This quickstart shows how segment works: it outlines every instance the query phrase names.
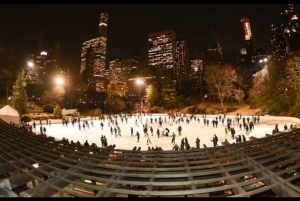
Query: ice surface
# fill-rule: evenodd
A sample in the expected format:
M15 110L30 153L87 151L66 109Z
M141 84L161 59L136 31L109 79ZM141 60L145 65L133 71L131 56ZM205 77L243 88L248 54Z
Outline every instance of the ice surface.
M218 145L221 146L221 142L225 141L225 133L226 119L230 118L234 119L235 115L226 116L224 123L219 122L217 129L212 126L212 120L219 115L206 115L206 119L209 119L209 126L203 124L203 115L196 115L196 121L193 118L190 123L186 123L185 119L192 115L187 114L185 118L183 116L184 122L171 124L169 123L163 123L161 128L159 124L154 122L154 119L159 117L166 118L168 122L170 118L165 114L152 114L152 116L142 114L141 119L143 120L138 119L138 115L134 116L128 118L128 122L124 121L122 122L119 116L117 117L118 124L121 130L121 136L115 137L115 134L111 135L110 128L108 125L109 120L105 118L103 130L101 130L99 117L93 117L81 118L81 123L86 119L89 123L93 122L94 127L90 126L84 130L82 127L80 132L77 123L73 127L70 120L68 126L62 125L62 120L51 120L51 126L46 124L45 120L42 121L42 126L46 128L46 135L61 139L64 137L75 142L79 141L82 145L87 139L90 145L94 142L98 147L102 147L100 137L104 134L107 139L108 145L116 144L116 149L121 149L132 150L134 146L141 147L141 150L147 150L148 146L156 148L156 146L160 147L164 150L171 150L174 145L170 143L172 139L171 135L173 131L176 135L176 139L175 142L180 146L181 139L187 137L189 143L191 147L196 147L196 138L199 137L200 141L200 148L203 148L204 143L208 148L213 146L212 138L215 133L219 137ZM236 131L236 135L242 135L244 134L247 140L252 136L259 138L264 137L268 134L272 134L272 130L275 128L275 124L278 123L279 131L283 131L284 124L287 124L288 128L294 123L288 119L279 121L277 119L268 117L260 116L260 122L254 125L254 129L248 136L243 128L241 131L236 121L232 125ZM147 145L147 137L144 136L142 125L146 123L147 120L148 130L152 144ZM168 137L164 136L159 137L156 135L156 131L159 127L160 132L163 128L167 128L171 131ZM134 136L138 130L140 134L140 139L138 143L136 136L131 137L130 128L133 126ZM37 125L35 133L39 133L40 127L40 121L35 121ZM182 127L182 135L179 137L177 129L180 124ZM235 139L227 137L228 143L234 143ZM150 127L151 125L153 128L153 136L151 136ZM252 119L252 116L241 116L243 117ZM150 123L151 116L153 119L153 123ZM138 125L135 124L137 119ZM197 120L199 117L200 123ZM30 122L31 125L34 122Z

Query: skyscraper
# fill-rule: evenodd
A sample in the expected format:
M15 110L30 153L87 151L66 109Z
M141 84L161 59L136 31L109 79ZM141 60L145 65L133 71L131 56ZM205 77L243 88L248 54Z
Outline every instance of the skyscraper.
M300 51L300 32L299 21L298 17L295 13L293 4L283 4L283 10L281 13L281 22L277 24L271 26L271 38L272 50L274 57L280 60L285 59L287 59L290 54L292 54L297 51Z
M36 55L40 55L41 51L42 51L44 38L45 32L44 30L41 30L39 37L38 43L37 46L37 50Z
M222 54L222 50L219 38L217 37L214 42L213 47L207 48L204 49L204 63L205 65L212 64L221 64L223 61Z
M203 60L199 58L195 58L191 59L191 67L190 78L192 85L192 90L195 92L200 92L200 100L203 100L203 91L204 93L203 86L203 82L204 84L203 77L204 70L203 67Z
M271 27L271 43L273 56L278 60L285 60L287 57L286 43L284 33L284 27L283 23L279 23L275 25L273 24Z
M136 49L132 51L131 57L131 61L132 67L137 66L140 64L141 54L141 53L140 49Z
M44 79L45 77L44 83L46 88L50 88L52 86L56 76L60 73L61 66L60 63L60 42L56 36L54 39L54 41L52 47L48 52L47 58L49 58L46 64L46 67L44 73Z
M99 25L98 34L95 38L90 39L86 41L82 44L81 59L81 63L80 74L84 74L87 75L87 83L92 90L96 92L102 92L106 91L106 85L107 81L106 72L106 60L107 38L107 31L108 13L100 13L100 21Z
M127 94L128 90L128 77L130 72L132 68L132 62L131 58L127 58L129 59L123 59L121 60L117 59L110 61L110 68L109 83L107 87L107 91L108 97L110 97L114 95L117 95L123 97Z
M162 70L169 69L175 69L175 47L176 33L172 30L165 30L167 31L157 32L148 35L148 61L149 65L158 66L162 68Z
M253 58L254 54L254 47L252 37L252 33L250 23L250 19L248 18L242 18L241 21L243 25L245 37L245 47L244 51L241 51L240 58L240 63L243 63L247 65L252 63L254 62Z
M183 86L182 85L187 78L188 74L190 71L190 61L188 57L188 50L187 41L183 39L179 39L175 41L175 59L176 63L175 74L176 84L176 88L179 89Z

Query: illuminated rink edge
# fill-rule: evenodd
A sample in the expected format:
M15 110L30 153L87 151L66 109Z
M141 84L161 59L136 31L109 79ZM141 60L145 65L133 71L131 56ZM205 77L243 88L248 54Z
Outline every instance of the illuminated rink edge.
M122 122L118 116L118 124L121 129L121 137L116 138L114 133L111 135L110 127L108 127L108 120L103 121L104 127L101 131L100 122L95 116L91 121L91 117L81 118L81 125L84 120L86 120L90 123L92 120L95 127L90 126L89 130L86 126L86 132L81 128L80 132L78 128L78 122L73 128L70 122L67 127L62 125L62 120L51 119L52 124L51 127L46 125L44 119L42 123L46 128L46 135L54 137L58 139L66 138L70 141L76 142L79 141L82 145L87 139L90 144L94 143L99 147L101 147L100 136L105 135L109 145L115 144L117 149L124 149L131 150L134 146L141 147L141 150L147 150L149 145L151 147L160 147L164 150L172 150L174 145L171 142L171 135L173 131L176 135L175 141L180 147L181 139L187 137L188 140L191 147L196 147L195 141L198 136L200 140L200 148L203 148L203 143L208 147L213 147L213 142L211 141L214 134L218 136L219 140L218 145L220 146L225 139L225 130L226 120L223 126L220 121L217 128L213 128L211 120L219 115L206 115L206 118L210 120L209 126L204 126L202 115L196 115L196 118L200 118L200 123L193 120L188 124L186 122L178 124L172 123L172 125L163 123L162 128L161 129L157 123L150 123L150 116L142 116L143 120L143 124L138 120L138 126L135 125L135 118L128 119L128 123ZM265 137L265 134L272 134L272 131L275 127L276 122L281 132L285 123L289 128L291 124L296 125L300 124L300 120L298 118L286 117L264 116L260 116L260 122L254 125L254 129L248 136L244 129L240 130L238 125L234 123L232 126L234 127L237 135L243 135L243 133L248 141L251 136L258 138ZM147 137L144 137L143 127L141 126L146 123L146 118L148 118L148 127L152 126L153 128L153 135L152 137L149 127L148 130L152 144L147 145ZM163 128L167 128L170 130L169 137L166 136L158 138L156 132L158 128L161 132ZM138 144L137 140L137 136L131 137L130 131L130 127L133 127L134 133L135 136L137 131L140 133L140 139ZM153 122L154 122L154 118L162 117L163 120L165 116L168 120L167 114L152 114ZM182 135L179 137L177 129L180 124L182 127ZM227 139L230 144L235 143L235 140L228 136ZM37 125L35 133L39 133L39 121L35 121ZM231 115L227 115L226 118L234 118L235 116ZM249 117L251 120L252 116L245 116L245 118ZM187 118L191 115L187 114Z

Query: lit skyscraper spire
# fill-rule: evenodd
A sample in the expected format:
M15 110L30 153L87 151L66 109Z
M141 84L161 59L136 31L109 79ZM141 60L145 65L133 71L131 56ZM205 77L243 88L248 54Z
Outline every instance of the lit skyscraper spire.
M107 36L107 30L108 14L106 13L101 13L100 15L99 30L99 35Z
M107 39L107 31L108 13L100 13L100 20L99 24L98 33L95 37L84 42L82 46L81 57L81 63L80 74L84 75L87 81L89 86L93 91L100 92L106 91L106 80L107 82L106 73L106 61Z
M251 40L252 38L252 34L250 25L250 21L249 18L242 18L241 21L243 25L245 34L245 40Z
M253 61L252 57L254 56L254 47L252 37L252 33L250 23L250 19L242 16L241 21L243 25L245 37L245 48L246 52L245 53L242 57L241 61L246 64L251 64Z

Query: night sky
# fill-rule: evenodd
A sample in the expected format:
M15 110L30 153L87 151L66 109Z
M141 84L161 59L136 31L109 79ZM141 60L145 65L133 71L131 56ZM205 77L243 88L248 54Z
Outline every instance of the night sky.
M221 44L224 50L233 49L237 49L244 46L244 33L241 21L241 16L245 16L250 19L253 38L255 48L263 48L271 52L270 37L270 30L271 24L275 24L280 22L280 12L283 10L281 4L163 4L151 4L147 5L129 4L33 4L12 5L5 4L0 6L0 29L5 32L16 41L20 52L24 55L31 53L35 53L41 28L45 30L45 35L43 49L47 50L51 47L55 37L59 39L61 46L61 58L64 65L70 66L74 72L79 73L81 46L83 42L91 36L97 34L100 14L104 12L108 13L109 17L108 22L108 42L107 57L112 58L118 56L125 58L130 56L133 49L141 49L142 53L142 61L145 62L147 57L147 42L148 34L161 31L172 29L176 32L177 37L182 37L187 39L189 46L189 50L191 57L202 56L204 48L212 46L215 38L210 31L211 29L220 38ZM299 18L300 4L294 5L296 14Z

